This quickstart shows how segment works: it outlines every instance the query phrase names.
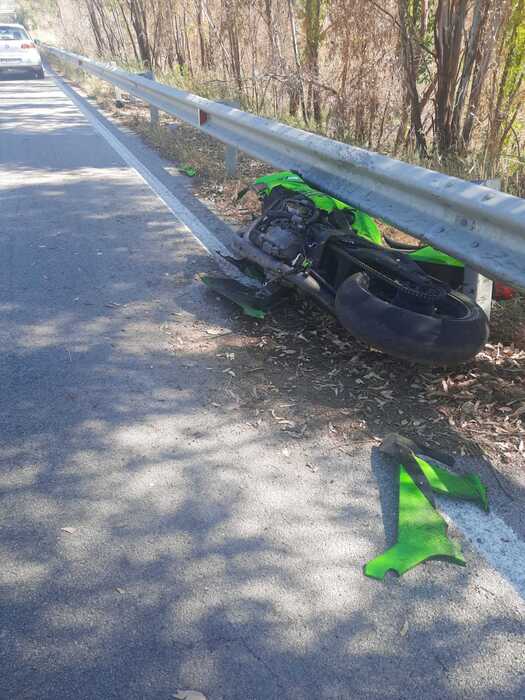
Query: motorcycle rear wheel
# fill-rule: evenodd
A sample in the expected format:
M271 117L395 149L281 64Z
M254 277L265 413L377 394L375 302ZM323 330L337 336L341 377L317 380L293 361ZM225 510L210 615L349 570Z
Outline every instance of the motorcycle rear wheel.
M482 309L466 296L457 292L451 292L434 309L432 314L426 314L394 304L377 290L366 273L360 272L349 276L338 289L335 304L335 312L342 325L355 337L388 354L403 359L429 365L454 365L469 361L480 351L488 339L489 330L487 318Z

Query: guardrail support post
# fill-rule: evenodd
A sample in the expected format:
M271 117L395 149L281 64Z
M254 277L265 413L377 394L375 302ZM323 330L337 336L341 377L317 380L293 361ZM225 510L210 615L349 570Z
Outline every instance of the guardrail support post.
M463 292L474 300L483 310L490 321L491 314L492 295L493 289L493 280L486 277L470 268L465 267L463 288ZM483 185L499 191L501 188L501 181L498 177L494 179L478 181L475 183Z
M157 107L150 105L150 122L151 126L156 127L159 125L159 111ZM142 75L148 79L155 81L155 76L152 70L143 73Z
M238 165L238 150L235 146L226 145L225 150L225 166L227 177L233 178L237 175Z
M232 178L236 177L238 170L238 155L239 151L236 147L229 145L225 145L225 168L227 177ZM240 109L240 104L239 100L224 100L219 103L239 109Z
M483 310L490 321L493 284L492 280L485 277L474 270L469 268L465 268L463 289L464 293L475 301Z
M115 106L118 108L122 108L124 105L123 99L123 95L121 89L117 86L115 86Z
M120 109L124 106L122 90L117 86L115 84L115 106ZM111 62L110 64L113 68L117 69L118 67L116 63L117 62Z

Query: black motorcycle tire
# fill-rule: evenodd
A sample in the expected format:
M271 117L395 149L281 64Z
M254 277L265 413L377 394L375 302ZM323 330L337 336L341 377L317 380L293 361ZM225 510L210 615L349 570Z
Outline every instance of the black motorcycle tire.
M360 272L349 276L338 289L335 304L335 312L342 325L355 337L388 354L402 359L430 365L455 365L471 360L482 348L487 341L489 331L487 317L481 308L466 296L454 291L447 296L447 303L452 311L451 315L427 315L395 305L373 294L370 290L370 279L366 273Z

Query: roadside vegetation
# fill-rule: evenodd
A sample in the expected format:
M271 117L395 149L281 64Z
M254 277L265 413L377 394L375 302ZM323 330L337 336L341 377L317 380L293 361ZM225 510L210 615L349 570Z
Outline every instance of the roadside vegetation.
M521 196L525 195L525 0L278 0L190 0L20 0L24 19L46 33L51 28L59 45L117 63L129 69L153 69L158 79L215 99L237 99L248 110L282 120L348 142L471 179L502 177L504 190Z

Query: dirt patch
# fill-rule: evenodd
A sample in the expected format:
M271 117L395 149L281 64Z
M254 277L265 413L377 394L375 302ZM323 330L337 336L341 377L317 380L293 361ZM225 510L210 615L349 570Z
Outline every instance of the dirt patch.
M218 359L222 379L219 389L209 401L220 410L242 412L247 423L261 431L261 438L279 431L284 441L300 441L306 436L328 441L337 449L350 455L356 444L378 442L388 433L394 431L451 454L469 455L487 459L496 468L495 479L508 498L513 498L513 484L525 481L525 466L523 420L525 413L524 351L513 350L500 344L490 344L471 363L455 369L427 368L403 362L371 350L346 334L335 320L304 300L285 304L259 322L239 314L236 307L206 290L210 305L221 307L230 319L228 333L200 327L198 339L185 335L174 342L174 353L205 353Z

